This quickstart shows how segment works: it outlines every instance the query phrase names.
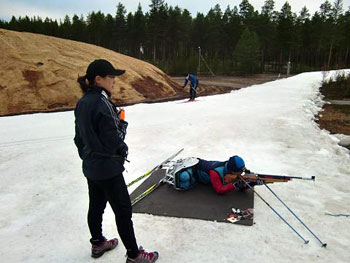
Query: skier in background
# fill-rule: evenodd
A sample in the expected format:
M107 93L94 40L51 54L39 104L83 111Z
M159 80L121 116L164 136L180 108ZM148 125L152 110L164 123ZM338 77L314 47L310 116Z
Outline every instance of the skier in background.
M189 81L190 83L190 97L189 101L194 101L196 96L196 90L198 86L199 82L196 76L192 74L187 74L183 87L184 89L188 83Z
M132 209L129 194L123 177L124 163L128 154L128 147L124 141L128 124L124 119L122 113L116 109L115 105L109 100L115 84L115 77L124 74L124 70L115 69L111 63L103 59L91 62L86 71L86 75L78 78L78 82L83 92L83 96L78 102L75 111L75 136L74 141L78 149L79 156L83 161L82 169L88 183L89 197L88 224L91 235L91 256L97 258L101 256L107 251L114 249L118 243L118 238L107 240L102 233L102 217L108 201L115 215L115 219L119 235L127 251L126 263L146 263L155 262L158 257L158 252L147 252L141 247L137 246L132 219Z

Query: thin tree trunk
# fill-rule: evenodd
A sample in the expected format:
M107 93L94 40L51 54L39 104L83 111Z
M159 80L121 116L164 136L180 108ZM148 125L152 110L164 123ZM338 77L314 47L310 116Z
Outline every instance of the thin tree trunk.
M265 45L263 49L262 48L261 59L261 70L262 74L264 71L265 57L264 58L265 52L264 53L265 49Z
M332 54L333 44L333 40L332 40L329 53L328 61L327 65L329 69L330 67L331 58Z
M281 48L279 62L278 73L281 73L282 61L282 50Z
M154 41L153 46L153 61L155 64L156 60L156 44Z
M166 46L165 41L163 41L163 45L162 54L163 59L161 60L166 61L167 57L166 59Z

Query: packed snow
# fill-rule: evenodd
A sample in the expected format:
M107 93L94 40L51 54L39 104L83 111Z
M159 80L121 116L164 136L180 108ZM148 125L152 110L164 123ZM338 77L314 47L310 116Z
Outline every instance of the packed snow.
M316 181L293 180L287 183L276 183L270 186L279 196L328 247L323 249L320 243L278 202L264 186L256 186L256 190L310 242L306 244L255 195L255 206L254 225L250 227L232 224L190 219L164 217L141 214L133 214L133 220L138 244L149 250L158 250L160 254L159 262L222 262L350 262L350 217L327 215L350 214L350 178L349 151L338 145L339 139L317 126L315 119L324 102L318 88L324 75L320 72L312 72L249 87L226 94L198 98L198 102L186 103L179 101L151 104L140 104L126 107L126 117L129 124L126 142L129 146L130 152L124 178L129 182L146 172L181 148L186 148L179 157L195 156L209 160L226 160L236 153L244 158L248 168L255 172L293 176L316 176ZM0 254L1 262L31 262L36 263L57 262L125 262L125 250L122 244L96 261L90 257L89 233L86 221L88 204L87 185L81 170L81 163L74 144L74 113L70 112L35 114L0 118ZM118 236L112 211L108 205L104 217L104 234L108 237ZM128 190L133 191L137 185Z

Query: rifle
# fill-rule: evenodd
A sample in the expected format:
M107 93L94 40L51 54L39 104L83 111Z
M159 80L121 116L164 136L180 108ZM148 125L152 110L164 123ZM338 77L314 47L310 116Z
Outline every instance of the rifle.
M315 181L315 176L307 177L286 176L282 175L259 174L255 173L247 173L245 172L241 174L239 173L234 173L225 175L225 182L228 183L232 183L236 181L237 179L242 178L249 183L254 183L252 184L260 185L278 182L287 182L293 180L291 179L310 180Z

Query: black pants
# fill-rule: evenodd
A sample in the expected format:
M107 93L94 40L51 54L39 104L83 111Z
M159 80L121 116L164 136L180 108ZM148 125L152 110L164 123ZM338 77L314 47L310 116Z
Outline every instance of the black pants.
M194 100L196 96L196 90L198 86L199 85L194 85L196 86L190 86L190 100Z
M115 215L116 223L119 235L123 243L127 250L127 253L130 258L134 258L139 254L134 232L132 219L132 211L131 202L123 176L122 174L107 180L93 181L87 178L89 190L89 200L88 223L92 238L90 240L91 244L97 245L104 240L102 232L102 218L107 201L109 202Z

